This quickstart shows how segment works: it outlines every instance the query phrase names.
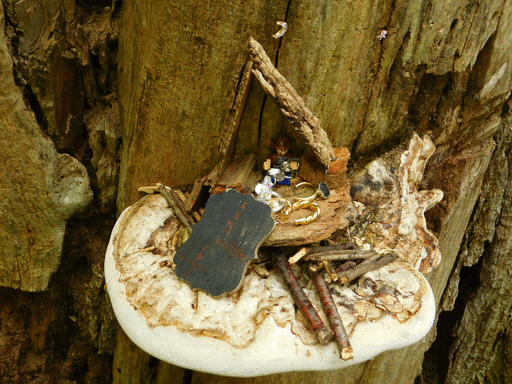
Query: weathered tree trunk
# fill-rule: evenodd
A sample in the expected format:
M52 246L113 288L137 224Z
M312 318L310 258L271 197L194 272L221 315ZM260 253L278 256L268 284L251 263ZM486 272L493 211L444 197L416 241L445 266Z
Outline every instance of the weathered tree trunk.
M191 383L389 383L439 383L510 382L512 282L511 233L512 173L510 93L512 89L512 1L381 0L376 2L224 0L193 5L188 1L28 1L4 0L0 15L0 162L1 172L0 237L3 241L0 263L0 382L181 383L184 378ZM289 373L250 379L236 379L189 371L155 360L132 344L117 326L103 286L103 256L116 213L139 199L138 187L157 183L185 187L212 170L217 160L219 140L239 54L246 55L249 35L261 43L278 68L320 120L333 145L351 148L354 169L409 139L413 132L430 135L438 148L427 168L424 187L443 189L446 198L428 214L429 225L438 234L443 260L428 277L436 296L439 316L436 326L422 342L404 349L384 353L373 360L340 371ZM262 163L271 137L286 131L304 148L302 141L258 83L252 82L239 129L236 150L242 154L256 152ZM288 30L281 39L273 39L277 20L287 20ZM88 178L95 197L87 211L80 213L89 202Z

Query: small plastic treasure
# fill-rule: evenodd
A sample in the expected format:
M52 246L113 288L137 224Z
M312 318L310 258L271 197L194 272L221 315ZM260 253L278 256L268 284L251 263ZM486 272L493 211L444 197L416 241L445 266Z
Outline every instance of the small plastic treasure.
M291 157L290 151L295 145L287 135L280 135L272 140L270 147L275 150L268 159L264 162L263 167L264 170L268 171L268 175L272 177L274 184L279 186L286 185L291 185L291 181L294 176L296 176L299 166L299 160Z

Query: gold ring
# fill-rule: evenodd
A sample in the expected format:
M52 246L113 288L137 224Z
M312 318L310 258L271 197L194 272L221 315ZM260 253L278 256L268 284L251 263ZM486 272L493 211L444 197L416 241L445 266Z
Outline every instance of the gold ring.
M310 183L308 182L301 182L295 186L295 188L299 188L300 187L305 186L313 188L315 192L310 196L306 197L297 197L295 198L301 202L312 202L317 196L318 192L317 188Z
M282 222L285 222L288 218L288 216L292 210L292 206L290 202L287 200L283 198L284 202L283 201L284 205L281 212L281 216L280 218Z
M309 216L304 218L302 218L297 219L293 222L297 225L305 225L310 223L317 219L320 213L320 207L315 203L307 201L303 201L296 203L292 206L292 210L295 210L305 208L311 209L315 212Z

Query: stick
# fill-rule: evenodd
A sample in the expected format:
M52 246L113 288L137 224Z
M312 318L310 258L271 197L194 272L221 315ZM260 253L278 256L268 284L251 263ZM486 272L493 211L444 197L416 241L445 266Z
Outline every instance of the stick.
M324 309L327 315L332 330L333 330L335 339L340 351L340 357L344 360L348 360L353 358L353 348L351 347L349 339L336 306L328 285L321 272L311 271L311 274L316 288L321 300Z
M273 257L274 264L281 273L285 281L290 288L295 301L297 305L310 325L315 331L317 338L322 345L327 345L330 341L332 337L331 333L325 325L297 280L291 269L287 259L284 255L278 255L274 254Z
M301 258L307 254L307 248L303 247L302 247L296 254L288 259L289 264L291 265L297 263Z
M195 219L194 221L193 216L190 215L186 209L184 204L179 194L182 194L182 192L177 193L174 189L170 188L168 191L170 194L173 200L176 204L179 210L186 218L189 224L191 225L195 224Z
M175 189L170 189L171 196L172 196L174 200L178 203L179 208L188 216L191 221L192 225L201 220L201 215L196 211L191 211L185 207L188 200L187 196L180 190L179 189L173 190Z
M340 251L349 250L357 250L360 248L357 248L355 244L351 242L345 242L347 243L340 244L336 244L320 246L316 246L308 248L308 254L313 254L319 252L329 251L342 250Z
M174 195L176 195L181 203L185 204L187 200L187 198L186 196L181 190L177 189L175 190L171 189L172 194L173 198L177 199L176 198ZM183 209L186 211L188 211L185 207L183 204Z
M324 168L327 170L332 162L336 157L332 146L325 131L321 128L320 121L307 107L304 101L286 79L279 72L273 65L263 48L254 38L250 37L248 42L250 55L254 63L254 67L252 71L258 79L266 92L271 95L280 107L283 114L291 119L304 140L307 146L315 155Z
M334 272L337 274L341 272L346 271L350 269L355 267L358 264L355 262L350 260L345 262L334 269Z
M377 254L364 261L353 268L343 272L338 273L340 284L347 285L352 281L366 273L375 270L384 266L392 262L397 259L397 255L393 253L389 253L382 255L377 253Z
M321 261L325 260L330 261L343 261L359 259L367 259L378 254L372 250L332 250L320 251L322 250L311 253L307 253L304 260L315 261ZM314 247L317 248L322 248L320 247Z
M180 220L190 234L192 233L192 229L190 219L186 213L180 209L177 203L174 199L169 193L164 185L157 183L158 190L162 195L168 204L176 215Z
M322 260L321 263L322 266L329 278L330 279L329 282L334 281L334 282L338 280L338 277L336 273L334 273L330 265L329 261L326 260Z
M204 176L204 177L195 181L193 187L192 191L188 197L187 196L187 200L185 204L187 211L191 212L193 209L202 191L204 183L207 181L207 176Z
M338 275L332 269L328 260L322 260L317 264L315 264L311 263L309 267L310 271L316 272L320 272L323 268L324 269L327 275L328 279L326 279L329 283L334 281L334 282L338 280ZM355 262L354 265L356 265Z

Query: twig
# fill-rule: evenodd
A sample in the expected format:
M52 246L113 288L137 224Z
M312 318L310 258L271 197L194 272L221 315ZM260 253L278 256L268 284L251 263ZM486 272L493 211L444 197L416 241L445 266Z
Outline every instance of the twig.
M186 205L188 200L188 198L182 191L178 189L174 190L175 189L170 189L171 194L173 198L177 201L178 205L183 212L185 212L186 215L191 215L191 217L189 216L189 218L193 219L192 224L196 224L195 223L200 221L201 219L201 215L196 211L192 211L188 209L187 209ZM179 202L178 200L179 197Z
M169 188L168 190L174 199L177 203L179 207L185 214L185 215L189 217L190 224L192 225L201 220L201 214L196 211L192 211L184 205L187 201L187 197L178 189L174 190ZM155 186L138 187L138 191L143 193L152 194L160 191L157 185ZM193 220L190 221L190 215L192 215Z
M296 254L288 259L289 264L291 265L296 263L303 257L307 254L307 248L303 247L296 253Z
M182 193L181 191L175 191L174 189L170 188L168 191L176 204L177 205L179 210L186 218L191 226L195 224L196 222L191 214L187 211L183 202L179 194L183 194Z
M295 301L298 307L311 326L315 331L318 340L324 346L328 344L332 337L331 333L325 325L297 280L291 269L287 259L284 255L278 254L274 254L273 257L274 264L281 273L285 281L290 288Z
M338 266L334 269L334 272L337 274L341 272L346 271L352 268L354 268L357 264L357 263L351 260L349 260Z
M320 252L331 251L342 250L340 251L347 250L358 250L358 249L355 244L351 242L349 242L342 244L338 244L319 246L315 246L308 248L308 254L312 254Z
M327 280L330 284L330 282L335 281L334 282L338 280L338 275L333 271L329 262L329 261L325 260L321 260L318 264L311 263L309 267L310 271L318 272L324 269L327 275Z
M340 284L347 285L352 281L366 273L375 270L384 266L392 262L397 259L397 255L394 253L387 253L383 255L378 253L377 254L364 261L353 268L343 272L338 273Z
M165 186L159 183L157 183L158 190L162 195L168 204L190 234L192 233L191 219L185 212L181 210L174 198L169 193Z
M208 177L204 175L204 177L195 181L193 187L192 191L188 197L187 196L187 200L185 203L186 208L189 212L193 211L193 209L203 189L203 186L205 182L206 182Z
M349 339L336 306L328 285L321 272L311 271L311 274L316 288L321 300L324 309L327 315L332 330L333 330L336 342L340 350L340 357L344 360L348 360L353 358L353 348L351 347Z
M174 194L180 199L178 200L182 202L181 203L185 204L187 199L186 195L180 190L179 189L173 190L172 189L170 190L174 193L172 195L175 199ZM190 211L185 208L185 205L183 205L183 209L186 211Z
M311 253L307 253L304 260L315 261L320 261L324 260L331 261L343 261L359 259L367 259L378 254L372 250L329 250L321 251L322 250ZM320 247L314 247L317 248L322 248Z
M252 71L258 79L266 92L270 94L281 108L282 113L291 119L304 140L307 146L315 155L324 168L328 169L331 163L336 157L333 148L325 131L321 128L320 121L307 107L304 101L286 79L279 72L273 65L263 48L254 38L250 37L248 44L251 57L254 62L254 67Z
M330 261L325 260L322 260L321 263L324 269L330 280L330 281L334 281L334 282L338 280L338 278L337 274L333 271L329 262Z

